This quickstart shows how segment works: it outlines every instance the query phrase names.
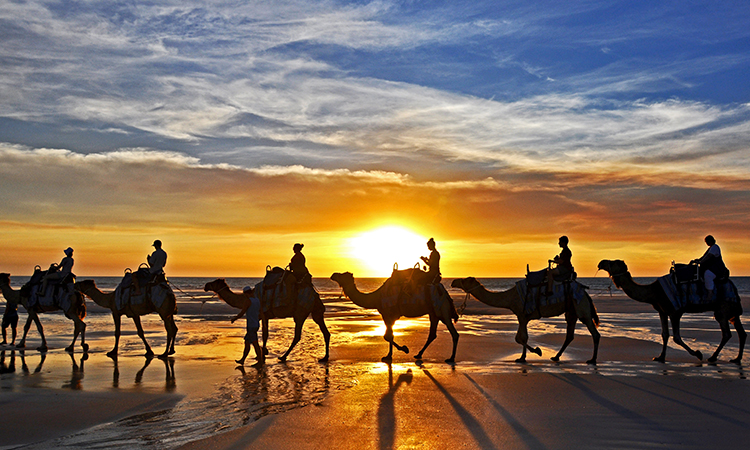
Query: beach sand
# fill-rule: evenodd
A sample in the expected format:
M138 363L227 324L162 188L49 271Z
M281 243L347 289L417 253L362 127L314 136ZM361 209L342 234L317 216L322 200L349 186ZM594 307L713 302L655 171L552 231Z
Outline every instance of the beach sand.
M584 448L745 448L750 440L750 388L745 367L728 363L738 352L736 332L716 364L702 363L671 343L665 364L650 361L661 350L659 320L654 309L620 296L594 298L602 320L599 363L595 366L584 363L592 354L592 339L583 325L578 324L576 337L558 364L549 360L563 342L565 326L562 317L535 321L529 327L531 345L542 347L543 356L529 355L526 364L515 363L521 348L513 340L517 324L514 317L471 300L457 327L461 334L455 366L442 362L450 355L451 339L443 324L420 364L411 357L424 345L429 325L426 318L400 321L396 330L397 341L410 347L411 355L395 352L392 365L379 362L388 350L379 316L342 301L327 301L327 323L332 335L330 363L317 363L324 352L322 336L312 320L306 324L302 340L285 364L276 359L291 342L292 320L273 320L267 366L238 368L233 361L241 355L244 322L228 323L235 310L219 302L180 304L177 354L165 361L145 359L132 322L123 321L123 342L117 363L104 355L113 345L111 318L90 307L87 338L92 350L85 361L79 349L72 357L62 350L69 342L72 324L61 317L43 318L52 350L43 358L37 351L3 349L0 402L6 417L0 424L0 448L168 448L201 449L287 448L299 449L494 448L543 449ZM686 316L682 330L688 344L709 355L719 341L718 327L710 314ZM164 331L157 316L144 320L148 338L157 352L164 350ZM28 347L38 345L38 337L32 329Z

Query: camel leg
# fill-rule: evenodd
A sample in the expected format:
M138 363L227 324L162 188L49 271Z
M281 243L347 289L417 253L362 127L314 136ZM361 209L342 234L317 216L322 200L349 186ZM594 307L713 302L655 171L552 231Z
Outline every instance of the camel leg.
M287 350L283 355L279 357L279 360L283 362L285 361L292 350L301 339L301 335L303 326L306 319L306 315L304 318L295 317L295 331L294 336L292 342Z
M527 321L519 321L519 326L518 331L515 338L516 342L522 345L523 350L521 357L516 360L516 362L526 362L526 355L527 349L531 352L539 355L540 356L542 355L542 351L539 347L533 348L528 345L528 340Z
M88 349L88 347L85 343L85 332L86 324L81 319L76 316L75 315L73 319L74 323L74 334L72 343L67 347L65 349L66 351L71 353L74 351L75 343L79 334L81 335L81 344L85 353Z
M176 322L174 318L174 316L170 316L170 323L172 332L171 337L171 344L169 347L169 355L172 355L176 353L175 349L176 339L176 335L178 331L178 327L176 326Z
M721 351L725 345L731 338L731 332L728 320L721 319L723 320L718 321L722 333L722 337L720 342L717 348L713 354L706 360L710 363L716 362Z
M393 325L395 322L395 320L391 321L386 321L386 332L384 338L389 344L389 352L386 356L380 359L384 362L390 363L392 360L393 347L395 346L398 350L402 351L407 354L410 352L407 346L401 346L396 343L394 339L393 330Z
M324 338L326 349L324 358L319 359L319 362L327 362L329 359L329 350L331 333L328 330L324 320L324 314L325 308L320 309L316 308L312 313L312 318L314 322L318 325Z
M561 356L570 343L574 340L574 335L577 319L576 313L569 311L565 311L566 329L566 336L563 344L561 348L557 354L551 358L552 361L559 362Z
M136 327L137 334L141 339L144 345L146 350L145 357L150 359L154 356L154 352L146 340L144 331L140 320L140 316L133 316L133 321ZM116 349L112 351L114 351L116 357ZM117 321L119 323L119 316Z
M436 339L437 335L436 329L437 331L438 322L437 318L430 314L430 327L428 336L425 344L418 354L413 357L416 359L421 360L424 352L431 343Z
M109 358L116 358L118 354L120 336L121 334L121 316L114 313L112 315L115 328L114 332L114 336L115 340L113 349L106 354Z
M25 348L25 343L28 332L31 326L32 321L33 321L31 312L27 315L27 320L24 326L24 331L21 339L17 345L16 344L16 348Z
M592 318L588 318L584 323L588 329L592 337L594 346L593 355L591 359L587 361L587 364L596 364L598 355L598 348L601 336Z
M661 354L653 359L653 361L660 362L665 362L667 347L670 335L669 334L669 325L667 313L659 312L660 317L660 321L662 329L662 335L663 343L662 350Z
M730 361L731 363L740 364L742 359L747 334L742 324L741 325L740 317L736 316L734 319L730 320L734 325L739 337L739 352L737 358Z
M173 354L173 350L174 336L176 333L176 326L174 323L173 316L167 317L162 317L167 337L166 346L164 352L157 358L163 359L167 358L171 354Z
M452 354L450 358L445 360L445 362L451 364L455 363L455 358L459 336L454 324L451 320L450 314L444 322L450 333L453 341Z
M25 348L25 344L26 338L31 326L31 323L34 322L41 337L42 342L41 346L36 349L41 352L46 352L48 348L42 325L37 313L32 311L30 311L28 315L27 321L24 327L24 333L22 338L20 342L17 346L17 348Z
M696 357L700 360L702 360L703 356L701 352L692 350L681 338L679 326L680 318L679 316L672 317L673 338L676 343L684 348L691 355Z
M263 318L265 319L262 319L262 351L265 357L266 356L270 353L269 352L267 348L267 342L269 335L269 321L267 318Z

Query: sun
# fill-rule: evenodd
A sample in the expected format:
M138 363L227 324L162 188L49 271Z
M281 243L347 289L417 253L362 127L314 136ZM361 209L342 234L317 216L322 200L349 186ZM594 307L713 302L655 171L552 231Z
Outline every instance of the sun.
M401 270L412 267L420 261L419 257L430 253L426 247L426 238L405 228L397 226L387 226L368 231L349 239L350 256L360 261L364 267L370 271L369 276L390 276L395 262Z

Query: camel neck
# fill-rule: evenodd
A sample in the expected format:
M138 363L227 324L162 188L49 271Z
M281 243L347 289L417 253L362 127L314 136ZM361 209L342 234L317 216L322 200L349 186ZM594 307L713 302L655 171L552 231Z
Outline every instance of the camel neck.
M85 289L85 291L81 291L90 298L98 305L107 308L111 309L114 305L115 295L115 291L107 293L102 292L97 286L93 285Z
M648 285L642 285L635 282L629 272L624 272L626 273L611 276L615 282L615 284L623 290L627 296L634 300L646 303L652 304L655 302L654 289L661 289L657 281Z
M347 283L343 288L344 292L351 301L358 306L368 309L378 309L381 304L381 292L382 287L371 293L366 293L360 292L354 283L349 284Z
M20 298L20 292L12 289L9 283L8 284L4 284L0 286L0 290L7 301L11 301L17 303L19 302Z
M494 292L488 290L480 284L479 284L468 292L481 302L494 307L506 308L515 312L522 310L522 305L517 290L515 286L506 291Z
M233 307L241 309L245 307L248 299L245 295L235 293L230 290L228 286L226 286L219 289L215 292L219 297L229 305Z

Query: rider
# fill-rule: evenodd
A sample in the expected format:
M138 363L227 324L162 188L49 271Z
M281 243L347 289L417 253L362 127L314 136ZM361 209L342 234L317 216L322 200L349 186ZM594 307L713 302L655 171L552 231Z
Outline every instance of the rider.
M306 266L306 257L300 252L305 245L300 243L294 243L293 250L294 254L289 263L289 269L296 279L298 284L312 284L312 278L310 273Z
M149 283L154 279L155 275L163 271L163 269L167 261L167 253L162 248L162 242L158 239L153 242L152 246L156 248L152 254L147 256L147 262L150 267L140 269L136 272L147 277ZM132 279L135 290L135 295L140 295L140 283L137 276L132 276Z
M705 287L708 293L713 292L714 286L714 280L717 278L727 278L730 274L723 261L720 248L716 243L715 238L711 235L707 235L704 240L708 248L702 257L692 260L690 264L699 264L701 274L703 275Z
M556 267L549 270L548 273L548 282L547 291L551 293L554 279L556 278L566 278L573 273L572 258L572 253L568 246L569 242L569 238L564 235L559 238L558 244L562 249L561 253L548 262L551 264L555 263Z
M421 256L421 260L427 265L428 269L424 278L427 284L439 284L441 280L440 265L440 254L436 249L436 244L433 238L430 238L427 242L427 246L430 251L429 257Z
M49 281L62 280L72 272L72 268L74 264L74 260L72 257L74 250L70 247L64 250L65 257L61 261L59 265L57 266L58 270L53 272L49 272L44 276L41 290L42 296L45 292Z

